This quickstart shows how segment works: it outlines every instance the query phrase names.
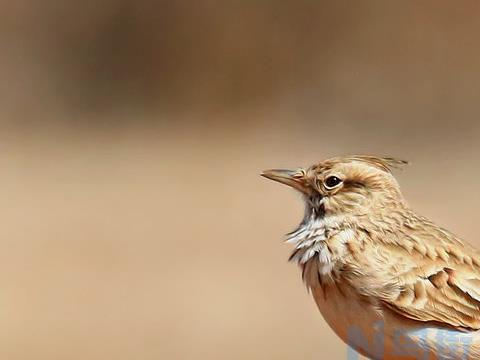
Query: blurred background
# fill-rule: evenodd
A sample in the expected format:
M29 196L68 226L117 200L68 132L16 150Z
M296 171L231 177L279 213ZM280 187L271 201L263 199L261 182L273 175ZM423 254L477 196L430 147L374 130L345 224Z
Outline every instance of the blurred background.
M398 175L412 207L479 246L476 228L480 199L478 188L480 149L480 49L478 45L480 1L335 1L287 0L169 1L123 0L83 1L3 1L0 14L0 211L2 215L0 269L0 359L36 359L346 359L347 349L325 324L302 283L297 267L286 262L291 248L281 240L301 219L303 206L295 192L257 176L265 168L307 166L326 157L356 153L394 156L410 160L414 164Z

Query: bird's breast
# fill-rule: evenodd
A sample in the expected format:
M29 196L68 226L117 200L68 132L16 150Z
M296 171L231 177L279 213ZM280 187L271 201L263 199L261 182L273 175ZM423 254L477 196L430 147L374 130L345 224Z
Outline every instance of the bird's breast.
M468 332L423 323L405 318L394 313L380 304L376 304L360 297L352 290L337 284L332 284L327 286L312 288L312 293L319 310L327 323L338 336L347 344L356 351L374 360L425 359L441 359L445 360L462 359L480 359L480 331ZM346 349L346 358L358 358L350 350Z

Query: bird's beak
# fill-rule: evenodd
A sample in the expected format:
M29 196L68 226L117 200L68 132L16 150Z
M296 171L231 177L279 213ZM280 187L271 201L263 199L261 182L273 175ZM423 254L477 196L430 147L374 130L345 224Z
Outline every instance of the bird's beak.
M303 169L289 170L285 170L274 169L270 170L262 171L261 176L262 176L268 179L279 182L292 187L303 193L308 193L308 188L305 177L305 172Z

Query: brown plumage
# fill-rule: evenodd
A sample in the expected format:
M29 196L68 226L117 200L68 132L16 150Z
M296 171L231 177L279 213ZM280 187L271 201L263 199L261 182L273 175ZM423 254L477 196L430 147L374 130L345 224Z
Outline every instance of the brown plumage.
M305 283L311 290L321 312L334 331L352 347L373 359L396 359L416 351L417 358L444 359L480 359L480 285L480 253L469 244L411 210L402 195L398 184L392 173L392 169L405 165L406 161L369 156L350 156L329 159L307 169L266 171L261 175L291 186L303 193L306 205L305 217L297 230L288 235L288 241L296 246L290 259L299 263ZM382 347L364 340L374 338L380 320L384 339ZM366 338L355 339L351 337L352 329L358 329ZM446 336L457 337L464 340L446 344ZM407 338L407 342L398 340L398 332Z

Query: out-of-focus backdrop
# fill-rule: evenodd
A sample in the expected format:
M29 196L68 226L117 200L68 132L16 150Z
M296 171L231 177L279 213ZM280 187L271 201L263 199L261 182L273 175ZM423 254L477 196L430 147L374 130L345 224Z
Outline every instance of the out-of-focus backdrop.
M257 176L265 168L307 165L333 155L357 153L390 155L411 160L413 165L398 175L406 195L414 208L479 246L478 235L480 136L480 49L478 45L480 3L476 1L234 1L147 1L143 0L53 1L2 1L0 16L0 237L0 358L9 360L96 359L346 359L347 350L321 318L302 283L296 266L286 262L290 248L281 242L283 234L293 229L302 216L302 202L292 191Z

